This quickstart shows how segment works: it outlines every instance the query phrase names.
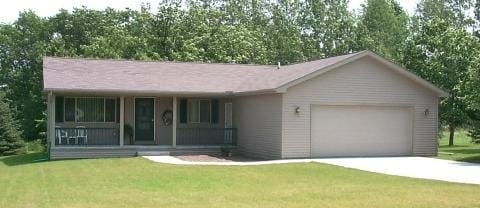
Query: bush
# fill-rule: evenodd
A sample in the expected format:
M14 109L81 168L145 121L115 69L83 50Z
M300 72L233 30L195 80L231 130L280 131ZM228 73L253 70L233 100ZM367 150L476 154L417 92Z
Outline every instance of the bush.
M17 152L17 154L24 154L36 152L45 152L46 150L45 144L44 144L42 139L38 139L36 140L35 140L28 142L25 143L24 147L20 148Z
M3 93L0 91L0 155L9 155L16 154L20 148L24 146L23 141L20 136L22 134L18 131L17 124L14 119L10 108Z
M468 130L468 134L472 139L472 143L480 143L480 120L475 120L471 122L470 130Z

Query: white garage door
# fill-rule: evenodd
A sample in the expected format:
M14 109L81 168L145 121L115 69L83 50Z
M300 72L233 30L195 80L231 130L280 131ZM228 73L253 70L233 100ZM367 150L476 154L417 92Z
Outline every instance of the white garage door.
M312 157L330 157L353 156L393 156L412 155L412 150L413 114L411 108L403 107L354 106L323 106L312 106L311 113L311 151Z

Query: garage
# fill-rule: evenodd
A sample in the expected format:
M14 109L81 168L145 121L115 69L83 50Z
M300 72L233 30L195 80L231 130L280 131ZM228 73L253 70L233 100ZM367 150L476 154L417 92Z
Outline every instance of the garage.
M313 105L311 108L311 157L338 157L361 156L399 156L412 155L413 127L413 107L379 106L338 105L337 105Z

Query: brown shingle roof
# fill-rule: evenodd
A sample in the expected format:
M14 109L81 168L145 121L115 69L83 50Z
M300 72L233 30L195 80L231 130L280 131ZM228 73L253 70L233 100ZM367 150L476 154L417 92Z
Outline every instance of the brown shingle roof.
M272 91L284 84L341 61L356 54L350 54L305 63L283 66L279 69L275 66L265 65L220 64L200 63L163 62L149 61L113 60L95 59L43 57L43 81L45 91L80 92L110 92L176 94L209 94L242 93L265 91Z

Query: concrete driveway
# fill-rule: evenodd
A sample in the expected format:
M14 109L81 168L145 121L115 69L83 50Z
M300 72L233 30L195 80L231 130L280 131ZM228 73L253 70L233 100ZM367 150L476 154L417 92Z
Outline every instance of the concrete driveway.
M439 180L453 182L472 184L480 184L480 164L453 161L430 158L418 157L382 157L380 158L343 158L321 159L312 159L316 162L325 163L344 167L379 173L416 178Z

